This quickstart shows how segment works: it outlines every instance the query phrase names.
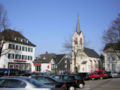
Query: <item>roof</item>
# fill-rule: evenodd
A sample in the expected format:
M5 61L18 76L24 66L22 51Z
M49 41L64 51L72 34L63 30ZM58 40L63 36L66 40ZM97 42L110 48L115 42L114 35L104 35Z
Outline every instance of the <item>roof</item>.
M120 42L116 43L110 43L106 44L106 47L105 45L104 51L110 48L114 48L116 50L120 50Z
M20 32L9 29L7 29L5 30L1 32L0 31L0 36L2 36L2 39L6 40L4 41L9 41L22 44L27 45L34 46L34 47L36 46L32 43L20 33Z
M46 54L42 54L33 62L36 63L49 63L51 60L55 55L56 54L50 53L44 53Z
M34 63L49 63L51 61L48 59L44 59L40 58L36 60L35 59Z
M66 54L58 54L60 55L55 55L53 58L56 64L58 64L65 55Z
M76 31L79 35L81 33L79 20L79 17L77 17L77 24Z
M90 57L99 58L99 56L93 49L85 48L84 49L85 53Z

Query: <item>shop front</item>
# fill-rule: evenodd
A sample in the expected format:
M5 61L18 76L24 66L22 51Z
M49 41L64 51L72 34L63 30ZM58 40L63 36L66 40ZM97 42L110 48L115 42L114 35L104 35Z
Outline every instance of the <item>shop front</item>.
M27 61L19 60L14 60L14 62L8 62L8 68L16 69L28 71L31 71L31 64L26 62Z

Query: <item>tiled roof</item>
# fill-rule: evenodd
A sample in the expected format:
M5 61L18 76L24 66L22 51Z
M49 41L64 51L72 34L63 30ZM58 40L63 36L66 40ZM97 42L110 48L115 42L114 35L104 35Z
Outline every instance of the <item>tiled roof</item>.
M34 46L34 47L36 46L32 43L21 34L20 32L9 29L8 29L6 30L5 30L1 32L0 33L0 37L1 35L3 39L4 38L5 41L9 41L22 44L27 45Z
M93 49L85 48L84 49L85 53L90 57L99 58L99 56Z

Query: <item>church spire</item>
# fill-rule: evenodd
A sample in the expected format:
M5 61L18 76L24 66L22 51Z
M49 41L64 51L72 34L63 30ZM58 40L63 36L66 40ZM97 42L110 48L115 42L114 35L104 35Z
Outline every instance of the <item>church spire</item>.
M76 31L79 35L80 31L81 33L80 28L79 17L78 15L77 17L77 24Z

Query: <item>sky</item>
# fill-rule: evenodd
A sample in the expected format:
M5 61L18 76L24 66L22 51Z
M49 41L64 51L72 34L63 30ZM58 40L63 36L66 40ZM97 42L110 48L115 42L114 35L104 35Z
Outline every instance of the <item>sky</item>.
M105 30L107 30L110 26L113 20L115 20L120 12L120 0L0 0L0 3L6 8L8 17L10 24L10 28L16 30L20 32L29 40L34 44L36 45L35 57L46 52L51 53L61 54L66 52L64 48L63 49L64 42L69 41L72 37L73 33L75 32L77 21L77 16L79 16L80 26L80 28L84 34L85 40L87 43L86 47L93 49L99 54L101 54L104 47L102 36L103 35Z

